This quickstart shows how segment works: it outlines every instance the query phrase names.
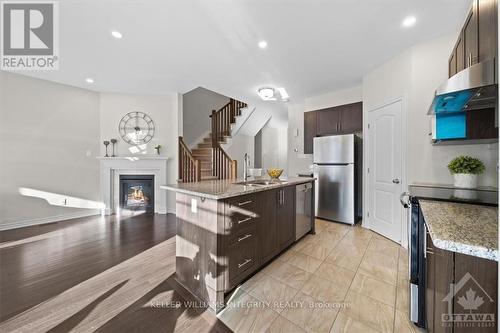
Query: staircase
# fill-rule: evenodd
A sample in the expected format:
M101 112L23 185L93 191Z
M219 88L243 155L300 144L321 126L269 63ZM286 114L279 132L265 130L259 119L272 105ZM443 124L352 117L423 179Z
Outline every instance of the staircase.
M241 109L246 107L247 104L230 98L230 101L219 110L213 110L210 116L211 126L211 133L191 151L184 142L181 136L179 139L179 182L195 182L203 180L220 179L233 179L237 178L237 161L230 158L220 145L231 137L231 127L236 121L236 117L241 116Z

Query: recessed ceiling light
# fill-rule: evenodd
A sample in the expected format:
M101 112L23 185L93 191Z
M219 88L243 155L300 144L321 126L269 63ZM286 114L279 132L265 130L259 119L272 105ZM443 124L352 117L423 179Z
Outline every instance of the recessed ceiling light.
M115 30L111 32L112 36L118 39L121 39L122 38L122 34L118 31Z
M267 48L267 43L264 39L262 42L261 40L258 44L259 48L263 49Z
M416 17L414 16L408 16L403 20L402 25L404 27L412 27L416 22Z
M90 84L94 83L94 80L91 78L86 78L86 82Z

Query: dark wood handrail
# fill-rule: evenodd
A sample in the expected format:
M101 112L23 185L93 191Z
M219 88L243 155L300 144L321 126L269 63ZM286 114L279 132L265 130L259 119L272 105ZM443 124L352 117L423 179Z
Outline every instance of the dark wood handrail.
M231 98L230 101L217 111L213 110L210 116L212 124L212 139L214 146L218 142L222 142L226 136L230 136L231 130L231 124L235 123L236 116L241 115L241 109L248 105L245 103Z
M178 140L179 144L179 152L178 150L179 158L179 181L184 182L196 182L201 180L201 170L200 161L195 159L191 151L188 147L184 142L182 137L180 135Z

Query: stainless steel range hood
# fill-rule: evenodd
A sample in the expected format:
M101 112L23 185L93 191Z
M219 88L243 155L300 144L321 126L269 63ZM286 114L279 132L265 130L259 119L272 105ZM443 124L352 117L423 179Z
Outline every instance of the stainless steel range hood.
M497 79L495 73L495 59L491 59L471 66L461 71L450 78L436 90L434 99L428 111L428 115L443 114L447 114L487 108L496 107L497 101Z

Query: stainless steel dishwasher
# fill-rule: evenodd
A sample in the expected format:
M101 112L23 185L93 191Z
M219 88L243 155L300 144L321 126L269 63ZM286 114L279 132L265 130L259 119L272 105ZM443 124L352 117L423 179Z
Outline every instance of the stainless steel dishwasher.
M307 183L303 184L296 185L296 240L297 240L306 234L312 229L313 217L313 209L312 202L313 188L312 183Z

